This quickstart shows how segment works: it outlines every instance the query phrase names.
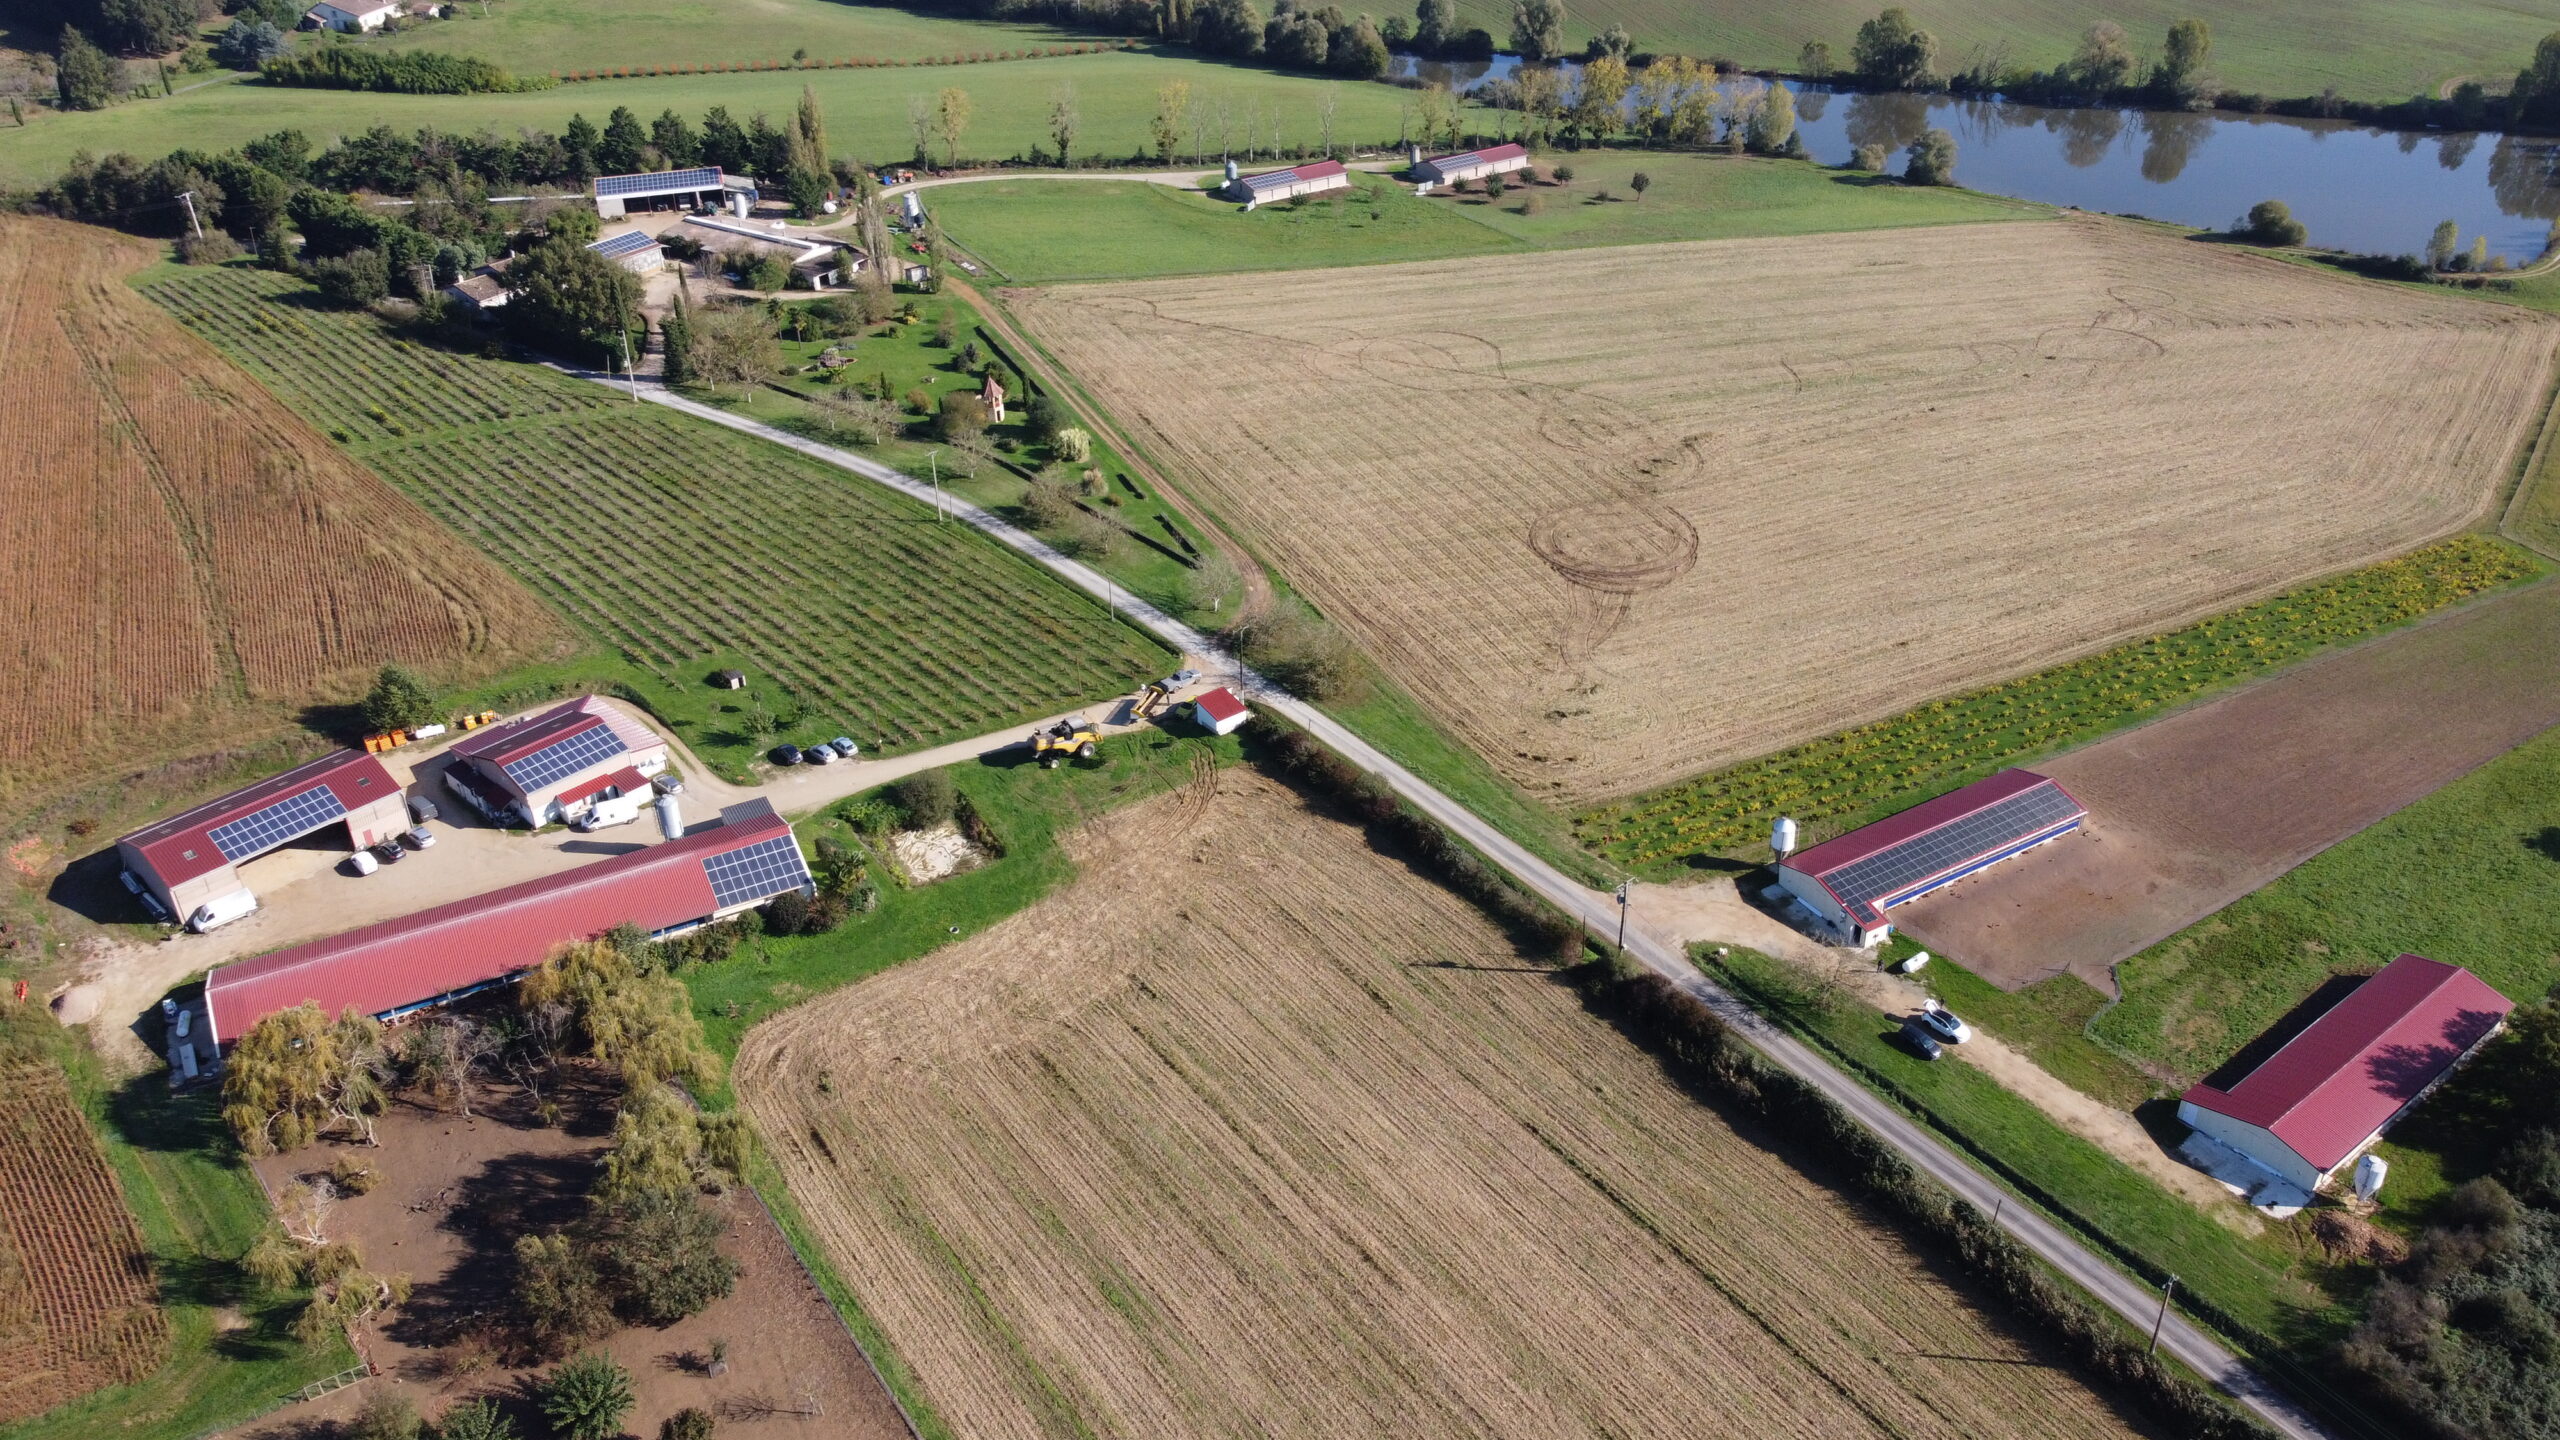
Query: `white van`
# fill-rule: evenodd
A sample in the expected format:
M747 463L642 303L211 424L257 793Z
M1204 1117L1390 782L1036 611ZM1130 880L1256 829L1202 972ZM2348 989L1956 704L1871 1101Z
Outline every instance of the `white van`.
M225 894L199 907L187 920L187 929L200 934L247 916L258 908L258 902L251 892L239 890Z

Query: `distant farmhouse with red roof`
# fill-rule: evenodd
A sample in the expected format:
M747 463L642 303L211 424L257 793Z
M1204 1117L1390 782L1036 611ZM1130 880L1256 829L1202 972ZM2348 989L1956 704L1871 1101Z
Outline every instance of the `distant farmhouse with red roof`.
M2413 954L2403 954L2362 984L2227 1090L2199 1083L2182 1096L2178 1116L2201 1136L2238 1153L2306 1201L2503 1025L2514 1004L2467 970Z
M1341 162L1327 159L1252 175L1239 175L1233 162L1228 162L1226 182L1215 192L1226 199L1242 202L1246 210L1310 194L1346 188L1350 185L1347 169Z
M1878 942L1891 933L1886 911L2077 829L2088 813L2057 781L2024 769L2010 769L1787 857L1778 867L1779 884L1793 897L1860 947Z
M1410 175L1425 186L1449 185L1490 175L1511 173L1528 168L1531 162L1528 152L1519 143L1508 143L1488 148L1417 159L1409 167Z
M350 851L398 836L410 823L402 786L373 754L343 749L121 837L116 846L125 869L173 922L184 923L208 906L245 912L254 907L236 866L318 830L342 825Z
M213 970L205 983L206 1026L216 1047L236 1039L261 1018L312 1001L333 1016L348 1008L386 1018L445 1003L514 979L564 945L629 924L660 938L728 917L787 892L812 888L811 877L788 823L762 798L726 808L718 820L652 847Z
M590 694L541 714L481 729L450 747L446 786L494 822L534 826L582 819L620 772L631 771L644 778L662 772L668 761L667 743L608 702Z

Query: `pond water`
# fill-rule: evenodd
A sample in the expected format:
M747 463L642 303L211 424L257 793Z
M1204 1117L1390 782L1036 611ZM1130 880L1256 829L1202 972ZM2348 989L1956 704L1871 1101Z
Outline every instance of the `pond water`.
M2485 234L2492 252L2520 265L2541 254L2560 210L2560 142L2485 134L2384 131L2340 122L2200 113L2047 107L1942 95L1836 92L1808 84L1798 88L1799 129L1807 150L1819 162L1842 165L1865 143L1899 151L1928 128L1944 128L1957 140L1960 183L1983 191L2090 210L2137 214L2199 227L2226 228L2258 200L2280 199L2289 205L2315 244L2362 252L2421 252L2438 221L2455 220L2466 245ZM1424 62L1399 54L1393 71L1462 89L1516 71L1518 57L1503 55L1489 63Z

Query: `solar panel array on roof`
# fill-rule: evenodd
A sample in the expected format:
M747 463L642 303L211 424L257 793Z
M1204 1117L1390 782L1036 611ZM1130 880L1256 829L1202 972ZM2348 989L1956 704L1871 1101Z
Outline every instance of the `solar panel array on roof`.
M595 182L595 194L599 197L639 195L718 189L722 187L722 173L716 166L683 170L598 177Z
M211 829L207 835L226 858L236 864L347 813L343 804L325 784L287 797L233 821Z
M794 838L785 834L737 850L706 857L702 862L718 906L723 909L793 889L809 882L809 873Z
M629 748L609 726L598 724L563 738L502 766L507 777L529 796L554 781L624 752Z
M647 232L634 232L594 242L587 247L605 258L619 259L658 246L658 240Z
M1824 874L1823 880L1853 915L1869 909L1877 910L1904 897L1904 892L1959 866L2078 818L2083 809L2059 787L2047 782L2006 798L1938 828Z

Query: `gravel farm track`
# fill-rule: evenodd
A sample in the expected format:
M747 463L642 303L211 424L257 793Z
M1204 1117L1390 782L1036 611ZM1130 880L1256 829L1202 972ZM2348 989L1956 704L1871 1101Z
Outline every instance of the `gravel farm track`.
M1707 1415L1718 1432L1759 1436L2096 1436L2140 1433L2025 1335L1976 1308L1880 1225L1688 1096L1470 907L1251 771L1229 770L1090 826L1071 843L1083 872L1070 888L980 935L779 1016L750 1033L735 1080L821 1241L954 1433L985 1437L1148 1434L1294 1436L1695 1435Z
M105 1157L72 1097L61 1071L47 1062L0 1067L0 1425L35 1415L106 1385L136 1381L151 1373L167 1356L170 1336L143 1241Z
M0 796L135 758L280 728L306 703L349 697L384 660L413 663L449 679L548 654L567 634L531 594L300 420L124 282L162 254L157 243L49 220L0 215L0 413L13 460L0 480L0 553L10 558L0 596Z
M2240 603L2447 534L2483 513L2536 420L2560 325L2520 309L2351 282L2125 222L2074 216L2056 221L1635 247L1271 275L1057 287L1009 294L1016 317L1163 461L1462 736L1532 794L1574 807L1657 785Z

